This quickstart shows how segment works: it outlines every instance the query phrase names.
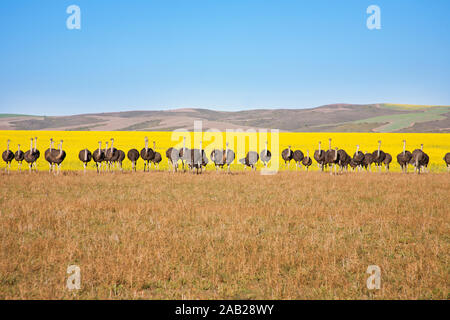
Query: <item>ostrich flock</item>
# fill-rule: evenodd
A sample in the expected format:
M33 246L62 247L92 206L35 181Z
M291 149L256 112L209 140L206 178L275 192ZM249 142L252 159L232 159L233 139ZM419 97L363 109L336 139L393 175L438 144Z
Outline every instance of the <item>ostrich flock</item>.
M314 153L313 157L321 171L329 170L330 174L346 171L350 168L354 171L370 170L373 163L379 172L385 165L385 170L389 172L389 166L393 159L391 155L381 150L381 141L378 141L378 149L372 152L361 152L358 144L352 157L344 150L333 146L330 138L328 150L323 149L319 140L318 149ZM105 171L113 171L114 167L118 170L123 171L122 164L125 158L125 152L114 147L114 140L112 137L102 149L102 142L99 140L99 147L92 152L87 149L80 150L78 157L83 164L85 173L88 163L94 162L98 173ZM200 141L198 150L186 148L186 139L184 138L182 148L178 149L171 147L165 153L171 168L174 172L178 171L180 161L183 171L189 170L198 174L210 163ZM2 154L2 159L6 163L5 172L9 173L12 160L18 161L18 167L20 172L23 160L27 163L30 171L37 170L37 161L40 157L40 152L37 148L37 137L30 139L30 149L24 152L19 144L16 152L10 151L10 140L7 141L7 149ZM403 149L397 156L397 160L403 172L407 173L408 165L412 165L416 173L428 171L429 157L423 150L423 144L412 152L406 150L406 141L403 140ZM127 152L127 157L132 165L132 171L136 171L137 161L141 158L144 162L144 171L150 171L151 163L158 169L163 157L156 150L156 142L153 140L153 148L149 148L149 140L145 136L145 146L140 152L136 149L132 149ZM67 154L63 149L63 140L61 140L55 149L53 139L50 139L50 145L43 155L49 166L49 171L59 175L61 166ZM305 154L300 150L292 150L290 146L282 151L281 157L288 169L293 159L297 169L303 165L306 171L313 164L308 149ZM217 170L222 169L226 166L228 173L235 158L235 152L228 148L229 144L227 142L225 150L213 149L209 157ZM256 170L256 164L260 160L266 168L272 156L266 141L265 149L260 152L250 151L239 162L246 167ZM449 172L450 172L450 151L443 158Z

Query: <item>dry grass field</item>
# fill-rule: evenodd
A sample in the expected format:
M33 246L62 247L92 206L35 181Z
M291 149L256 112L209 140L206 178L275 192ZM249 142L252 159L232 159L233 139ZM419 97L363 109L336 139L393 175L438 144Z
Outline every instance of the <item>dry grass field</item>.
M201 175L165 172L110 174L97 175L91 172L86 175L71 171L56 177L44 172L0 174L0 299L313 299L450 299L449 252L450 174L403 175L398 173L367 173L332 176L315 172L284 172L271 176L250 173L218 174L211 172ZM81 270L81 290L69 291L66 287L68 265L78 265ZM378 265L381 269L381 289L369 291L366 286L368 265Z

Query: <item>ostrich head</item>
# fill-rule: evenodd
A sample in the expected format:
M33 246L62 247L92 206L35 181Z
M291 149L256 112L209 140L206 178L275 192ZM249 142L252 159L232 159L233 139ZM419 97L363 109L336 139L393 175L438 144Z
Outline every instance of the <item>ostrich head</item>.
M423 144L421 144L421 151L423 151Z
M53 148L53 138L50 138L50 152Z

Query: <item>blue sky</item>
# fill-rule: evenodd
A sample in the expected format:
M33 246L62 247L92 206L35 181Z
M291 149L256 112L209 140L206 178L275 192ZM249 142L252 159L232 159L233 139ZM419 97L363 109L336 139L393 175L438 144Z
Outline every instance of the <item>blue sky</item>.
M68 1L40 0L1 0L0 8L0 113L15 113L57 115L97 112L195 107L228 110L259 108L306 108L331 103L368 103L385 102L450 105L450 0L421 1L405 0L288 1L216 0L153 0L132 1L74 0ZM66 25L66 7L76 3L81 9L81 30L67 30ZM373 3L381 8L381 30L367 30L367 7Z

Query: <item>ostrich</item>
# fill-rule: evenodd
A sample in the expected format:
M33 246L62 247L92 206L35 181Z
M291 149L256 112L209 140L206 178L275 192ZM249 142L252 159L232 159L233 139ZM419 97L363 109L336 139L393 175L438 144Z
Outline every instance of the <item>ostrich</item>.
M154 165L156 169L156 166L159 171L159 164L162 160L162 157L160 153L156 151L156 143L157 142L153 141L153 149L155 152L154 158L151 161Z
M37 151L38 151L35 144L35 148L33 150L33 138L31 138L30 146L30 150L25 152L24 156L24 160L28 163L29 167L29 172L31 173L33 165L37 163L36 162L40 155ZM35 166L35 170L37 171L37 166Z
M312 160L309 155L309 150L307 150L307 156L302 159L302 163L306 170L307 172L309 168L310 165L311 167L312 161Z
M282 154L282 158L285 162L285 167L289 168L290 162L293 158L293 153L291 149L291 146L288 146L288 148L283 150L281 156Z
M427 160L428 156L425 156L425 154L423 151L423 144L421 144L421 148L420 149L416 149L412 152L412 156L409 163L413 165L415 168L415 172L418 174L420 174L421 167L424 166L424 165Z
M148 139L149 138L145 137L145 146L141 151L141 157L144 161L144 173L147 169L148 173L150 169L150 161L154 159L155 154L154 150L148 147Z
M403 140L403 151L397 155L397 160L401 168L404 173L407 173L408 165L412 157L412 156L411 152L407 151L406 148L406 140Z
M35 158L33 164L32 162L32 166L36 167L35 168L36 173L37 171L37 160L38 160L40 156L40 152L37 148L37 139L39 138L35 137L34 144L33 157Z
M359 171L362 169L363 162L364 158L364 153L360 151L359 150L360 145L357 145L355 154L354 154L351 162L350 163L350 164L354 170L357 167Z
M118 153L117 164L120 169L121 172L123 172L123 168L122 163L123 165L123 161L125 158L125 154L123 150L117 149Z
M223 169L224 165L228 165L228 172L230 172L230 166L234 160L235 159L235 155L233 151L232 150L228 148L229 144L227 141L226 145L226 149L224 150L215 149L211 151L210 157L216 168L216 172L219 168ZM270 155L270 151L268 151L268 155ZM260 153L263 155L264 151Z
M53 144L54 142L52 138L50 140L50 145L49 149L45 150L44 155L45 160L49 163L49 172L50 174L53 170L53 166L54 164L52 159L53 159L52 155L55 156L57 156L58 152L59 151L53 148Z
M66 156L66 152L62 149L63 141L64 140L61 140L59 146L59 152L52 152L50 156L51 156L52 161L57 167L57 174L60 174L61 169L61 165L64 160Z
M392 161L392 156L388 153L387 152L384 161L383 159L383 164L384 164L386 168L386 172L389 172L389 168L390 164Z
M108 146L109 144L107 140L105 143L105 149L103 150L104 156L103 163L104 161L104 166L102 167L102 171L109 171L109 170L110 164L109 166L111 156L113 155L109 154L108 156L108 152L109 148Z
M324 170L325 160L325 151L321 149L321 141L319 141L319 149L317 150L315 150L314 157L317 163L319 168L323 171Z
M381 168L382 164L386 157L386 155L381 149L381 140L379 140L378 143L378 149L373 152L372 155L373 163L375 163L376 167L377 167L379 172L381 172Z
M246 156L246 157L239 160L239 162L243 164L244 166L244 171L247 166L256 171L256 164L259 159L259 156L257 152L253 151L249 151Z
M94 151L93 154L93 160L95 163L97 171L97 173L100 173L101 167L105 157L105 154L101 147L102 143L103 142L99 141L99 148Z
M202 170L202 168L204 165L205 167L208 162L208 160L204 151L202 148L202 142L200 141L199 145L199 149L184 150L186 151L185 153L189 152L189 156L186 161L192 173L194 168L195 170L196 168L196 173L199 174L199 169L201 174Z
M12 160L14 159L14 154L9 148L10 144L10 140L8 138L7 143L7 150L5 150L2 154L2 158L6 163L5 172L9 173Z
M304 158L304 156L303 152L299 150L295 150L293 153L293 159L296 164L296 170L298 170L298 166L300 165L300 170L301 168L301 162Z
M223 150L215 149L211 151L210 158L211 160L214 164L217 172L219 168L223 168L223 166L225 163L225 153Z
M265 148L260 154L260 158L266 168L268 163L271 159L271 153L268 149L268 141L266 141L265 144Z
M131 161L132 165L132 171L135 171L136 173L137 160L139 159L140 155L138 150L133 148L134 149L130 149L127 154L127 158Z
M443 159L445 162L447 167L447 171L450 172L450 152L446 154Z
M35 167L37 167L37 162L36 164L37 158L38 160L40 156L40 152L37 148L37 139L39 138L35 137L34 146L34 152L36 159L36 161L34 163ZM37 171L37 168L36 169Z
M333 165L336 173L337 169L336 164L339 163L339 157L338 148L336 147L334 151L331 147L331 139L329 139L329 148L325 153L325 165L329 166L330 168L330 174L332 174Z
M347 154L345 150L341 149L340 149L337 151L338 155L338 163L340 170L341 174L344 169L347 171L348 167L349 164L352 158Z
M234 162L235 158L235 154L233 150L229 149L229 144L227 141L226 143L225 158L225 162L228 168L228 173L230 173L230 167L233 162Z
M178 167L178 163L180 151L178 149L171 147L166 151L166 156L173 169L173 172L177 172Z
M84 169L84 173L86 173L86 169L87 165L91 160L92 159L92 155L90 151L87 148L80 151L78 156L80 161L84 162L83 163Z
M16 152L14 157L15 159L18 163L18 168L20 172L21 170L22 162L24 159L24 152L20 150L20 144L18 144L18 150Z
M373 162L373 157L372 153L368 153L367 150L365 154L364 153L364 158L362 164L366 170L367 172L367 170L371 172L371 165Z
M110 148L106 148L105 153L105 159L108 163L108 171L113 171L114 169L114 164L116 164L118 165L120 154L118 149L114 148L114 139L112 138L110 139L111 143L111 147Z

